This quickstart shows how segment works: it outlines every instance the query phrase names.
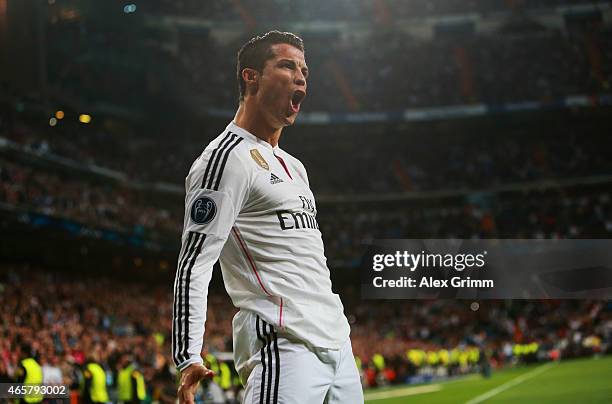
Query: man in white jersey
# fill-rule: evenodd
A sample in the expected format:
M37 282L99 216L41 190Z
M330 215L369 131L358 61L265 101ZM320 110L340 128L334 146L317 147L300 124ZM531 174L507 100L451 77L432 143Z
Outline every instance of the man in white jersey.
M333 293L321 236L316 219L316 206L305 169L300 161L279 148L278 143L283 128L294 123L307 90L308 69L305 63L303 41L293 34L273 31L248 41L238 53L237 71L240 93L240 103L235 118L219 136L209 144L192 166L186 180L185 216L181 250L174 287L173 326L173 358L182 375L178 392L181 403L191 403L200 380L213 374L203 365L201 355L206 315L208 289L214 263L219 259L226 288L235 306L241 309L232 321L235 365L245 387L245 403L338 403L357 404L363 402L363 394L349 339L349 327L339 297Z

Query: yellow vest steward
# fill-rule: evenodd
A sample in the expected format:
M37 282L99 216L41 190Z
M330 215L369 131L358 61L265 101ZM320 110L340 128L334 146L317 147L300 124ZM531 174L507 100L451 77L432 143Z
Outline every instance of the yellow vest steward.
M480 353L479 349L475 348L472 348L469 352L469 358L470 362L474 363L478 363L480 357Z
M26 372L24 383L25 384L41 385L43 380L42 369L35 359L31 358L28 358L21 361L21 363L24 368ZM32 393L25 396L24 399L27 403L37 403L41 402L43 398L42 394L36 394Z
M205 359L208 363L208 368L214 372L215 372L215 376L213 377L213 381L218 385L222 384L221 383L220 371L219 367L218 362L215 356L209 353L205 357Z
M93 402L108 402L109 399L106 387L106 375L104 370L99 364L95 363L89 363L87 366L87 370L91 373L92 377L90 392L91 397Z
M232 387L231 386L231 370L229 366L224 362L220 362L222 363L219 365L220 371L220 387L225 390L227 390Z
M118 397L120 401L130 401L133 399L132 395L133 389L132 382L132 375L134 375L136 379L136 390L138 399L142 401L146 398L146 392L144 378L141 372L135 371L134 366L130 365L119 372L118 377Z
M437 352L433 351L428 351L427 354L427 360L428 364L432 365L436 365L438 362L438 356Z
M373 363L376 369L380 371L384 369L385 365L385 361L384 357L381 354L377 353L373 355L372 360Z
M453 364L457 364L459 361L460 355L460 351L456 348L450 351L450 363Z
M442 365L443 364L445 366L449 364L450 360L450 355L448 350L444 349L443 349L439 351L438 352L438 358Z

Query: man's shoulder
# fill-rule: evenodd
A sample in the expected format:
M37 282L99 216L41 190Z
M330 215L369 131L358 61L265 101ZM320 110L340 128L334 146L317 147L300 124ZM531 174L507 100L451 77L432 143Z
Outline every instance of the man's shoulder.
M230 130L226 129L206 146L202 152L194 162L189 173L196 171L209 169L210 170L216 165L217 167L229 164L242 166L245 160L245 155L249 153L244 138Z
M202 187L206 188L217 189L222 178L238 176L248 176L249 172L254 168L249 163L249 148L244 138L238 134L226 129L226 130L208 144L200 155L194 162L191 167L187 179L187 186L195 182L200 183Z

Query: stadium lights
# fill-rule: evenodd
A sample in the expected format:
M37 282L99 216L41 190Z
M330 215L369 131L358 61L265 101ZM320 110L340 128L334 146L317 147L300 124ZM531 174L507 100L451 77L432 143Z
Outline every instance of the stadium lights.
M55 117L56 119L60 120L64 118L64 112L62 110L58 110L57 112L56 110Z
M80 114L79 117L79 121L82 123L87 124L91 122L91 116L87 114Z

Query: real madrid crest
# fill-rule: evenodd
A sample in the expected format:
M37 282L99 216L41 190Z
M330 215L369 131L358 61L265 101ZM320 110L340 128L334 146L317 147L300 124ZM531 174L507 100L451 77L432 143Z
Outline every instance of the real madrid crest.
M250 152L251 156L259 166L266 170L269 170L269 165L257 149L251 149Z

